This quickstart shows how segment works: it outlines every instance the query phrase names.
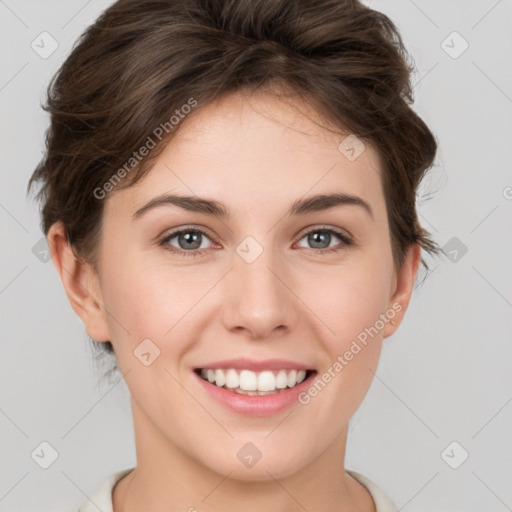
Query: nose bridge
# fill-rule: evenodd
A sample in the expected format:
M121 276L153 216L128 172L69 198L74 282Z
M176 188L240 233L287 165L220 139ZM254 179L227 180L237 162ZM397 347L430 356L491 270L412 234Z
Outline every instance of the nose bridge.
M267 338L271 336L274 330L290 329L297 317L293 295L286 286L286 270L276 252L270 247L265 247L252 237L247 237L237 247L233 259L233 266L226 282L226 301L224 305L224 321L227 329L246 329L254 338ZM271 240L271 235L266 240Z

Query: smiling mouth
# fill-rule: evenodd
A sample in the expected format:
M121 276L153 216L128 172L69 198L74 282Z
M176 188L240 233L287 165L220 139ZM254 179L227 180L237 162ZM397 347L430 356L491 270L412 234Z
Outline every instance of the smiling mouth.
M220 388L233 392L245 395L256 396L269 395L281 393L297 386L303 382L309 379L317 373L316 370L295 370L291 369L271 370L267 370L256 372L245 369L207 369L197 368L194 371L200 378Z

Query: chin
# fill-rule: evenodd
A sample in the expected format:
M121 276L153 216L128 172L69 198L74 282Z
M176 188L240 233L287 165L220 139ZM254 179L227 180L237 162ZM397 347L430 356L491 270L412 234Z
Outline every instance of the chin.
M275 478L279 479L289 477L301 469L306 464L306 460L302 458L298 459L300 455L295 448L288 449L286 445L282 444L280 448L276 446L268 446L257 448L255 444L247 443L237 443L237 448L234 452L232 457L225 456L229 450L222 450L222 456L214 460L203 460L203 464L212 470L224 476L229 475L230 479L245 481L269 481Z

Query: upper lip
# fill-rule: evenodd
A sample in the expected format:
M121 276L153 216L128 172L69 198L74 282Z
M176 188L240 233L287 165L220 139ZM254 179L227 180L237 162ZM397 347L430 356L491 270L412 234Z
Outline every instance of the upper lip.
M239 358L235 359L224 360L206 364L196 367L196 369L247 369L252 371L277 370L283 369L308 370L312 370L311 367L295 361L280 359L255 360L246 358Z

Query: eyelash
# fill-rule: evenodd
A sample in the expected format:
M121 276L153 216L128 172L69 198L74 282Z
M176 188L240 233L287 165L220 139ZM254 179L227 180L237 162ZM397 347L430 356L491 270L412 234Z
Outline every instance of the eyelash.
M179 256L188 257L198 257L203 255L208 249L198 249L187 251L169 247L173 247L165 244L175 237L183 233L194 233L204 235L208 238L212 239L203 231L194 227L186 227L173 232L160 239L158 243L159 246L166 246L163 248L170 252ZM334 247L321 249L309 248L308 250L316 254L324 255L331 252L336 253L353 244L353 240L342 232L332 228L317 227L307 232L303 233L299 241L308 235L312 233L318 232L334 234L342 241L340 247Z

